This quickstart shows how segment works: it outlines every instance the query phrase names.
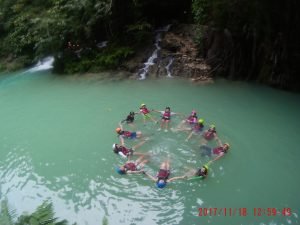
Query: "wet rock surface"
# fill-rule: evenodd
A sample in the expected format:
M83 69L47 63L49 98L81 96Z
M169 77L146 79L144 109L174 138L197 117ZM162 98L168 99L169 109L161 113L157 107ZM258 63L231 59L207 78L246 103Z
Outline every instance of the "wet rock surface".
M195 25L185 24L178 24L170 27L169 31L160 32L159 38L156 33L153 45L140 50L134 57L125 63L124 62L123 68L128 71L133 73L138 79L143 72L146 77L182 77L189 78L193 81L198 81L207 82L212 81L212 76L210 72L211 68L199 54L195 41L196 28ZM151 57L155 57L150 63L151 65L146 66ZM147 66L147 72L143 71Z

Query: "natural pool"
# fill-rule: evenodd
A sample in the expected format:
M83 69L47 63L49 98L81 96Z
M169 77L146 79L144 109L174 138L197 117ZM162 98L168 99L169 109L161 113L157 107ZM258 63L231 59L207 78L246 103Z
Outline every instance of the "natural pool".
M9 207L19 215L26 211L31 212L47 198L53 203L55 215L72 223L96 225L101 223L103 216L107 217L110 224L282 224L299 224L299 192L300 150L297 143L300 130L300 95L273 89L259 85L219 80L215 84L197 85L181 79L147 80L142 81L130 80L121 81L71 77L65 78L56 77L46 72L4 74L0 78L0 200L7 199ZM119 140L114 131L118 123L122 119L132 110L137 111L141 103L145 103L151 108L162 110L169 105L173 111L188 114L192 109L196 109L199 116L205 119L205 124L215 123L220 139L231 144L231 150L225 157L211 165L208 178L202 181L190 181L180 180L170 184L164 189L157 189L152 181L141 175L121 176L114 171L114 166L124 163L123 159L112 153L111 145ZM199 137L193 137L190 142L185 142L186 133L157 132L158 125L149 122L144 127L141 116L136 115L136 127L146 135L152 135L152 139L139 149L143 152L151 151L153 156L146 168L151 174L155 174L161 161L169 154L171 158L172 176L182 175L188 168L197 168L209 160L199 155ZM200 209L217 208L220 215L198 216ZM267 216L268 208L275 208L280 213L275 216ZM291 209L291 216L282 216L281 211L286 208ZM247 216L240 216L239 211L242 207L247 209ZM177 125L182 118L175 116L172 122L173 126ZM126 141L130 147L139 141ZM258 215L259 208L266 209Z

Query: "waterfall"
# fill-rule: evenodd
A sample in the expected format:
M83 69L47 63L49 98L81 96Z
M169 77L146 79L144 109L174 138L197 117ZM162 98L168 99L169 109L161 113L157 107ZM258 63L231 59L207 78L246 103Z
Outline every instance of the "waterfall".
M154 47L155 45L155 49L152 54L144 64L144 66L141 70L140 68L139 76L139 80L143 80L145 79L147 74L149 70L149 67L155 64L156 63L155 61L158 57L159 52L161 48L159 45L159 44L161 41L161 34L162 32L166 32L170 29L171 25L172 24L170 24L166 26L158 29L154 32L156 33Z
M46 57L38 62L36 65L29 69L25 71L20 73L20 72L5 78L2 80L0 80L0 86L4 86L8 87L9 85L13 84L17 81L21 79L27 79L32 76L30 74L37 71L48 70L53 68L54 57Z
M161 40L161 33L158 33L156 36L155 41L155 45L154 43L155 49L152 54L144 64L145 65L140 71L142 72L138 75L140 75L140 78L138 79L142 80L145 79L148 72L150 66L155 64L155 59L157 59L160 48L159 43Z
M34 72L39 71L52 69L53 67L54 57L50 56L51 57L47 57L41 60L39 60L39 62L34 66L30 69L24 72Z
M167 72L167 77L171 77L170 78L172 77L171 73L170 68L174 60L173 57L170 57L170 58L169 62L165 68L166 68Z

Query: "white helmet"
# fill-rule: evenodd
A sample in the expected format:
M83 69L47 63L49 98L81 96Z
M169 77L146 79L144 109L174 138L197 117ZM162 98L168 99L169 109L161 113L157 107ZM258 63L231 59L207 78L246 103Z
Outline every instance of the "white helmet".
M114 150L116 148L116 144L113 144L112 147Z

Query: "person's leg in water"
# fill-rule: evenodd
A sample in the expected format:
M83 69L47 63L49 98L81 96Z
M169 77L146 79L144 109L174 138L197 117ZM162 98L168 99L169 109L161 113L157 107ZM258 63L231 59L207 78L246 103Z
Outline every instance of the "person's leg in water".
M169 170L170 166L169 160L170 159L166 160L165 161L161 163L160 168L161 169L165 170Z
M165 132L168 131L169 124L170 120L165 120Z
M141 138L142 136L142 132L140 131L136 131L136 136L137 138Z
M164 123L165 122L163 118L162 120L161 118L160 129L163 129Z
M144 121L144 125L146 123L146 119L149 119L155 123L159 122L157 121L148 113L149 114L144 114L143 117Z
M148 161L148 160L143 158L146 158L144 156L140 156L135 162L136 162L136 165L140 167L141 170L144 166Z
M146 116L147 115L143 114L143 122L145 126L146 120Z
M135 150L143 145L147 140L144 140L140 142L132 147L133 150Z
M132 155L139 156L143 156L143 157L152 155L148 153L135 152L134 151Z
M185 140L186 142L189 141L189 140L192 136L194 132L195 131L191 131L187 138Z

